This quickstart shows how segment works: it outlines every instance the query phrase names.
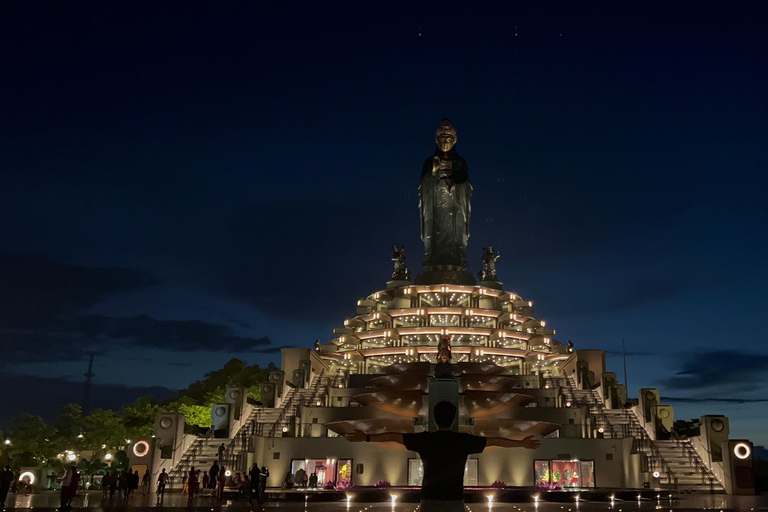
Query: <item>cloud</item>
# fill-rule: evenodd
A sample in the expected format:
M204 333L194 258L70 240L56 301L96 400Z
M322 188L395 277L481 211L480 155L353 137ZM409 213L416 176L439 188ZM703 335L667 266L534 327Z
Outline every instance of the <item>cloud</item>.
M647 352L629 351L623 352L619 350L605 350L606 354L611 355L616 355L620 356L624 355L629 356L650 356L654 357L659 355L655 353Z
M153 277L140 271L125 268L76 266L58 263L46 258L24 256L14 257L0 257L0 327L19 329L30 328L37 328L54 323L57 318L73 314L82 309L98 302L111 294L145 288L158 283Z
M268 337L255 338L238 336L230 327L197 320L178 321L174 320L158 320L146 315L125 318L90 315L74 319L67 327L87 338L109 343L123 343L128 342L133 345L164 349L179 352L188 352L201 350L219 352L246 352L272 343Z
M0 387L3 391L3 406L0 410L0 428L9 426L13 417L19 414L31 412L40 416L49 421L53 419L58 409L65 403L81 403L84 390L83 382L70 381L63 378L52 378L25 376L0 371ZM91 391L91 408L99 408L118 409L142 396L151 395L160 402L172 395L176 390L158 386L148 387L93 383Z
M144 315L126 318L91 315L59 320L44 329L0 329L0 344L4 347L3 362L12 364L75 361L85 360L90 352L99 355L107 354L111 349L127 345L179 352L209 351L214 352L259 352L269 348L271 342L268 337L257 338L238 336L230 327L196 320L182 321L160 320ZM143 360L140 356L133 360Z
M712 388L722 388L726 386L737 386L756 385L765 381L768 376L768 355L724 350L688 354L682 363L679 370L674 376L662 381L662 386L668 389L685 390L692 390Z
M709 397L699 398L675 397L661 396L662 401L688 403L727 403L734 404L757 403L768 402L768 398L764 399L733 398L723 398Z

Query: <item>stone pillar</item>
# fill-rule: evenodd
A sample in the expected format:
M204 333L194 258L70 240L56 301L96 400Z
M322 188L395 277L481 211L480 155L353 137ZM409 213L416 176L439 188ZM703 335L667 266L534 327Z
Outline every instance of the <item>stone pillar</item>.
M431 433L438 429L434 420L433 411L436 404L442 401L447 401L453 403L457 409L457 417L450 429L458 433L458 413L459 403L458 380L452 378L448 379L436 379L434 378L429 380L428 403L429 407L428 420L428 428Z

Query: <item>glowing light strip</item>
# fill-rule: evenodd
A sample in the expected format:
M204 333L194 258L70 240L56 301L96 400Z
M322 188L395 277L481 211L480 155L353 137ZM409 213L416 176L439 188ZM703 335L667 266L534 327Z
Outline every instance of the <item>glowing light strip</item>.
M426 307L422 308L413 308L392 310L387 313L392 317L409 316L417 316L420 314L420 310L424 310L427 315L439 314L454 315L461 315L465 311L464 308L438 307Z

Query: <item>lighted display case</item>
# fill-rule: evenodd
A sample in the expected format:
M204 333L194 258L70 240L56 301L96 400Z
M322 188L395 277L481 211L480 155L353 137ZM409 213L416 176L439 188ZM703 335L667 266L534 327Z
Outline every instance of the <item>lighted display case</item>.
M552 483L558 484L563 488L590 488L595 487L594 474L594 461L564 460L536 460L534 463L535 481L536 485L544 485Z
M328 481L332 481L338 483L344 480L352 481L352 459L329 459L293 459L291 465L291 472L294 476L298 470L303 469L310 478L314 472L317 477L317 487L321 487Z
M423 475L423 467L422 460L417 458L408 459L408 486L419 487L422 485ZM473 487L478 485L478 459L468 459L465 465L464 476L464 487Z

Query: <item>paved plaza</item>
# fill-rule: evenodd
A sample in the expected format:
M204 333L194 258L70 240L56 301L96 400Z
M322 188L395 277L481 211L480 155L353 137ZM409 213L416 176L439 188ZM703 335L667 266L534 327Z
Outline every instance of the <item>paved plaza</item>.
M375 503L360 503L353 501L316 502L302 499L294 494L293 499L268 501L260 507L242 498L219 500L209 496L196 497L191 503L185 494L168 494L160 502L154 494L137 494L129 499L104 499L100 491L88 491L80 494L73 503L73 510L167 509L211 511L216 509L259 510L267 511L277 509L287 512L418 512L418 503L383 502ZM746 496L691 494L672 500L667 499L657 500L649 499L608 502L600 501L517 503L467 503L465 512L633 512L703 510L726 511L730 510L757 511L768 511L768 496ZM52 511L59 506L59 494L51 491L37 494L23 495L10 494L6 502L6 510L25 509Z

